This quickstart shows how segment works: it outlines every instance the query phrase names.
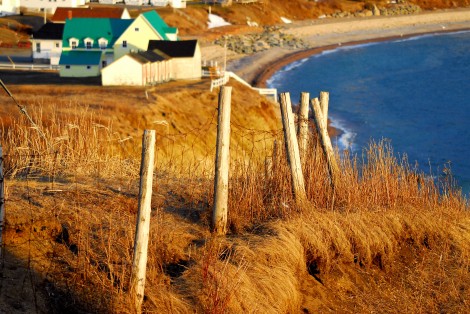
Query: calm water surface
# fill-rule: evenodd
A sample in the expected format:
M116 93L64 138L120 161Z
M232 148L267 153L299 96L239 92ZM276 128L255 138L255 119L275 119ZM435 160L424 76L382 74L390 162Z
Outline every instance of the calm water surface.
M451 34L444 34L424 36L384 43L376 43L352 47L345 47L293 63L275 74L268 82L268 86L277 88L279 92L290 92L293 103L299 102L300 92L305 91L317 96L321 90L330 91L329 116L335 126L343 130L343 134L333 141L342 149L348 148L358 154L372 140L389 139L397 155L407 154L410 164L417 162L422 170L435 176L441 175L445 165L450 166L455 177L465 193L470 196L470 32L460 32Z

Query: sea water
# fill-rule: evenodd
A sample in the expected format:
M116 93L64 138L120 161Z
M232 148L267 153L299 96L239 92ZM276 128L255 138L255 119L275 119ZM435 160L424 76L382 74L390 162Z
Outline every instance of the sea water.
M409 163L413 165L417 162L420 169L429 175L437 177L449 168L466 196L470 196L470 31L453 33L428 35L399 40L354 46L342 47L295 62L276 73L268 82L269 87L277 88L279 92L290 92L293 103L298 103L301 92L305 91L316 97L320 91L328 91L330 95L329 117L333 125L343 131L341 135L331 140L342 150L347 149L360 154L372 140L377 142L383 139L389 140L397 157L407 155Z

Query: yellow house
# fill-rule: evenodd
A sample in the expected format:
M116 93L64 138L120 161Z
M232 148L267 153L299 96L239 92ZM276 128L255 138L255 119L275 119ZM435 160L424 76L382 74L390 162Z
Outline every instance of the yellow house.
M114 47L114 55L116 60L126 54L131 52L146 51L150 40L162 40L177 41L177 28L169 27L158 14L155 10L140 14L122 34L115 42Z

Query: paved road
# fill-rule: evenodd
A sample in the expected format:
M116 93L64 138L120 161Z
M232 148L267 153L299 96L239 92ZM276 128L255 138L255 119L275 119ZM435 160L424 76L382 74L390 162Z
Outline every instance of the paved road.
M0 70L0 79L7 85L88 85L101 86L101 77L77 78L68 78L60 77L58 72L40 71L6 70Z

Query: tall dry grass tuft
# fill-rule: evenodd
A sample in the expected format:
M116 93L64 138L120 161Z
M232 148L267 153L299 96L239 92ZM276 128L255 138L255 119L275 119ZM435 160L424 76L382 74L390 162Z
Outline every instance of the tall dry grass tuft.
M8 125L4 125L1 132L3 145L6 149L6 154L10 156L6 164L7 174L13 178L28 175L43 175L67 177L72 175L105 177L116 176L127 176L131 173L135 173L138 150L133 148L122 135L112 129L112 121L98 116L85 106L70 103L64 106L40 104L32 107L30 114L46 137L41 137L37 130L30 128L24 118L20 116L10 121Z

